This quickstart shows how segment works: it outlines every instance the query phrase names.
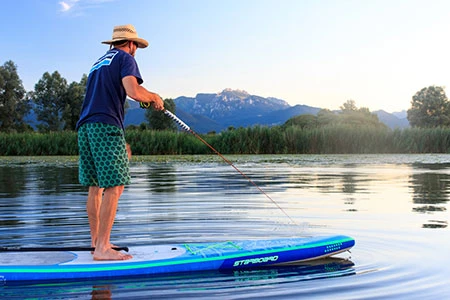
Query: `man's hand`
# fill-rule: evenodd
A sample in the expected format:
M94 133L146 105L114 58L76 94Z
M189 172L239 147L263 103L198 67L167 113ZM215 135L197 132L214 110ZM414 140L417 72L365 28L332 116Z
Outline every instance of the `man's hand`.
M128 159L131 160L132 154L131 148L129 144L127 142L126 144L126 148Z
M148 109L151 107L155 108L154 109L159 111L164 109L164 102L159 95L155 94L152 95L155 100L151 102L140 102L140 107L144 109Z
M160 96L156 94L154 94L154 98L155 100L150 104L154 107L153 108L159 111L163 110L164 108L164 102Z

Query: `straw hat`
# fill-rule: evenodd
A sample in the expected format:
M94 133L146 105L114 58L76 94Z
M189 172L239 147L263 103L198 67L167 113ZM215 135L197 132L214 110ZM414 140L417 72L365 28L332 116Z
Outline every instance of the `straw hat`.
M101 43L106 44L111 44L118 41L125 41L125 40L137 42L139 48L145 48L147 47L149 43L144 39L138 37L138 35L134 26L130 24L126 25L123 25L115 26L113 30L112 39L110 40L104 41Z

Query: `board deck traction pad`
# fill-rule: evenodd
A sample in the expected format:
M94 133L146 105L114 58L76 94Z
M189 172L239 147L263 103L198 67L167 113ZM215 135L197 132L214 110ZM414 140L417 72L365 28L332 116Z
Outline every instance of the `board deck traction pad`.
M334 255L350 249L355 243L353 238L342 235L334 236L261 240L230 241L210 243L197 243L141 246L130 247L130 252L133 256L132 260L118 261L94 261L89 251L21 252L6 252L0 253L0 283L21 281L62 280L76 279L111 278L127 276L140 276L178 272L187 272L207 270L233 270L287 265Z

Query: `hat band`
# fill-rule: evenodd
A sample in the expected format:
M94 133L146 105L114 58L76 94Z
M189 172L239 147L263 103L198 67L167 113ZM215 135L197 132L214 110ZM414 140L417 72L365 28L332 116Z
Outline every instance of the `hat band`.
M113 30L115 31L113 32L125 32L123 31L135 34L137 33L133 30L129 28L117 28Z

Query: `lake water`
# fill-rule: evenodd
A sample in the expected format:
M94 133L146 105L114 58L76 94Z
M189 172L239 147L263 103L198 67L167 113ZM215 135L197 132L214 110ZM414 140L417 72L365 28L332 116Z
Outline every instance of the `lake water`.
M131 167L133 184L127 187L120 201L111 240L116 244L128 246L150 244L218 241L240 239L262 239L284 237L344 234L354 237L357 243L350 253L344 253L337 258L291 267L230 273L208 272L156 276L141 278L11 286L0 283L0 299L217 299L441 299L450 297L449 275L450 253L449 227L450 155L303 155L281 156L226 156L260 187L293 219L295 224L269 199L230 166L214 156L135 158ZM89 234L85 210L86 190L78 184L76 158L0 158L0 246L89 246Z

